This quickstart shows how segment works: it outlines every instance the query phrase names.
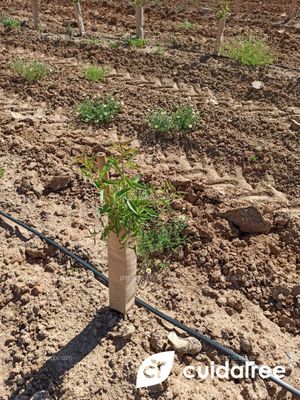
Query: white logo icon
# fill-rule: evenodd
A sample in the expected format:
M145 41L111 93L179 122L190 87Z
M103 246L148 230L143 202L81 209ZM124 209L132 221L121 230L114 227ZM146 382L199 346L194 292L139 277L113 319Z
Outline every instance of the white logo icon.
M137 376L136 386L137 388L153 386L158 384L162 382L167 379L171 372L173 364L175 353L174 351L168 351L152 355L144 360L139 368Z

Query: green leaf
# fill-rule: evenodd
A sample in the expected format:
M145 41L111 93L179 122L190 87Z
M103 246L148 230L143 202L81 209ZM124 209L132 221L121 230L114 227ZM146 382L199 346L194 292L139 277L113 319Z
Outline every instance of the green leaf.
M135 204L131 202L131 201L127 199L126 202L126 203L128 207L135 215L140 216L138 212L137 211Z
M116 197L120 197L127 193L130 189L131 188L125 188L116 193Z
M110 207L110 205L106 204L104 206L99 209L99 213L102 215L107 213L109 211Z
M118 180L104 179L103 178L102 182L108 185L116 185L118 182Z

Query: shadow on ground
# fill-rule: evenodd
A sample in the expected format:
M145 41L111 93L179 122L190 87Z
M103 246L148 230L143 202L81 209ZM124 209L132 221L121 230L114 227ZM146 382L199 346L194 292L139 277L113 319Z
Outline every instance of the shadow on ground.
M15 392L11 395L10 400L19 400L24 399L38 391L44 390L48 390L50 385L56 388L56 395L58 398L62 398L59 388L63 380L64 374L71 369L91 352L92 352L97 345L101 345L100 341L107 336L108 332L115 326L117 325L122 318L121 314L106 307L98 311L92 321L75 337L64 346L61 350L49 357L49 358L41 368L32 377L26 384L30 383L30 389L21 395L18 394L19 390Z

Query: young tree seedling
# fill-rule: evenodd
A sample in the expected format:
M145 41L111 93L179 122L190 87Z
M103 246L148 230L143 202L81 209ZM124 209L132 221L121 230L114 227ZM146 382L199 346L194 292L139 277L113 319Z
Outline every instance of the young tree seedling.
M93 183L100 193L100 202L99 215L106 218L102 235L102 239L107 239L108 248L109 294L110 307L126 315L134 303L136 288L137 262L137 255L136 251L139 241L143 237L148 224L162 223L163 217L170 208L168 195L163 191L143 182L139 174L139 167L135 160L137 150L130 146L129 142L116 144L111 148L112 155L91 158L85 157L83 161L82 171Z
M224 34L226 22L230 14L229 6L227 1L223 0L221 4L221 8L219 11L217 15L219 20L217 34L215 43L214 54L215 54L219 55L220 51L224 38Z
M82 15L81 8L80 0L72 0L74 7L75 12L80 36L84 36L85 34L85 29Z
M39 0L31 0L31 4L33 19L33 24L35 29L38 30L39 26Z

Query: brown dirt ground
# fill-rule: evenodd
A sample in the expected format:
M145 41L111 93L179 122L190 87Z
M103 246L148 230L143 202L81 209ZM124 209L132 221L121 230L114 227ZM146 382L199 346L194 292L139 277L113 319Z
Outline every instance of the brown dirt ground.
M300 118L299 89L299 19L284 24L287 2L244 2L239 16L229 21L226 35L230 36L250 31L268 39L278 58L275 65L252 69L223 58L202 57L212 49L216 27L216 1L206 1L207 13L200 7L189 6L186 10L167 1L161 8L149 7L146 16L146 33L150 44L144 49L130 49L123 43L117 48L110 48L109 43L130 36L134 29L134 14L131 6L121 1L85 1L83 9L88 36L102 38L98 44L65 35L68 22L76 27L70 1L43 1L41 9L43 32L32 31L29 5L26 9L21 1L3 0L0 11L25 21L20 32L0 30L0 164L6 171L1 183L0 208L25 221L85 258L106 273L106 246L98 237L95 244L91 231L100 229L96 216L97 194L81 176L75 161L84 151L92 152L118 139L132 139L140 148L140 164L152 181L168 176L178 189L186 191L185 198L175 206L190 217L191 227L200 237L180 252L167 271L155 276L151 282L139 281L138 295L172 316L259 363L286 366L288 372L287 381L299 388L300 354L300 236L299 133L291 129L291 120ZM290 395L269 382L255 381L208 381L203 383L187 381L181 374L184 364L200 365L213 359L217 364L226 359L208 346L195 358L177 355L172 374L162 387L135 390L135 379L138 366L151 353L170 348L166 340L170 327L135 306L125 322L107 308L108 292L91 275L43 244L27 232L3 219L0 223L1 318L0 347L1 354L0 399L26 399L39 390L48 390L53 399L228 399L237 400L292 399ZM192 104L200 113L201 121L196 131L186 134L156 135L144 123L145 113L158 106L171 108L173 104ZM80 123L76 117L76 105L87 96L102 96L112 93L122 104L122 113L107 127L99 128ZM268 234L244 234L221 216L224 211L238 206L255 206L273 225ZM51 66L52 74L40 82L25 83L11 72L10 64L15 58L43 60ZM111 75L98 85L83 79L82 68L87 62L111 66ZM47 193L42 190L45 184L52 175L66 175L70 182L62 191ZM117 333L130 323L134 325L135 331L130 341L124 343ZM193 31L183 31L177 24L187 19L197 25ZM261 90L252 89L251 82L257 80L264 82ZM167 49L161 57L155 51L158 45ZM154 333L159 336L158 345L154 345Z

